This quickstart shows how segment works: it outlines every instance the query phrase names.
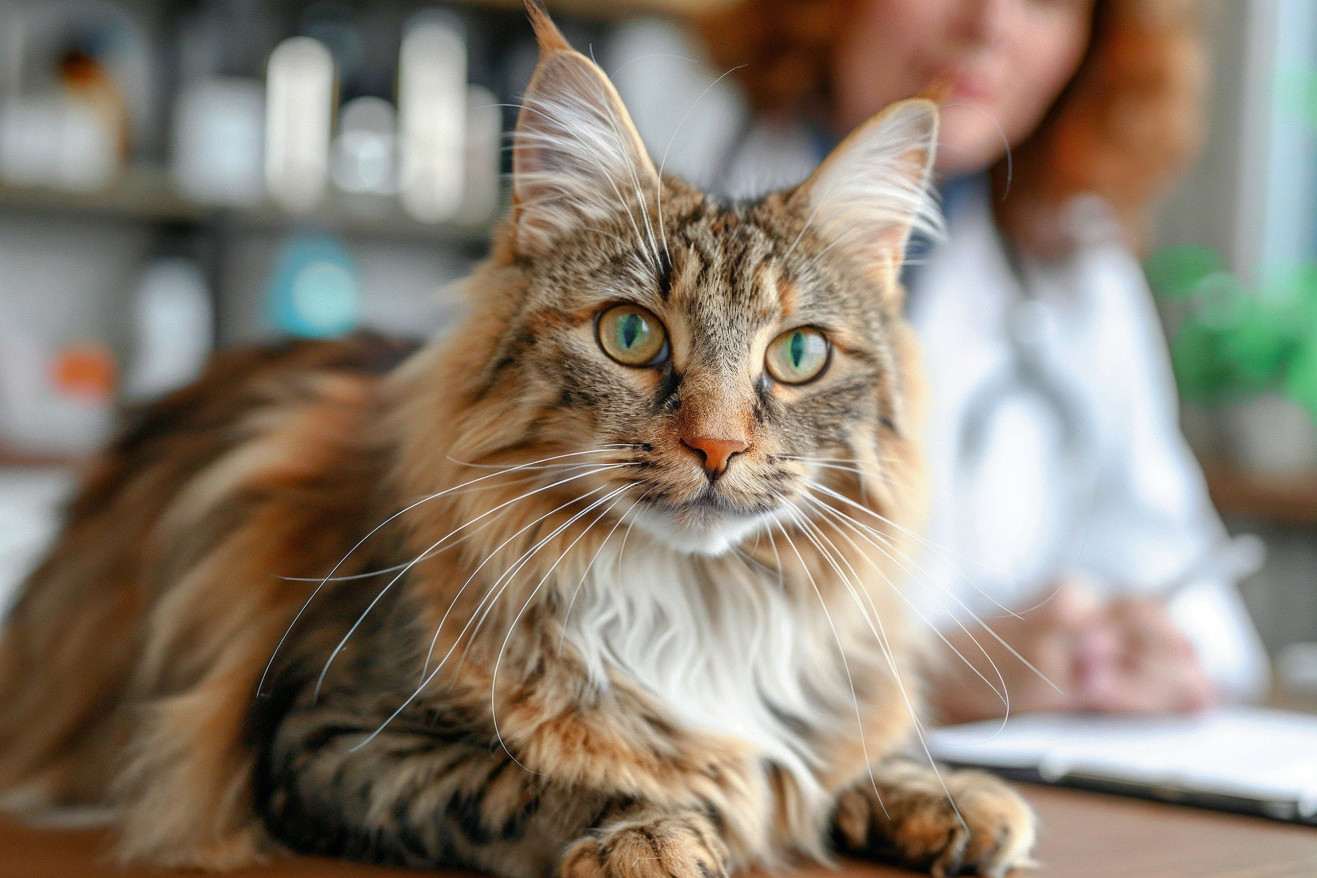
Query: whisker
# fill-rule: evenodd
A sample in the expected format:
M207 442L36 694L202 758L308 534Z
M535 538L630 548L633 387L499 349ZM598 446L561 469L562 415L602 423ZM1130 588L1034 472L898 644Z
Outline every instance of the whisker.
M497 679L503 656L521 618L558 565L571 551L610 510L604 509L596 519L585 527L559 555L540 579L512 620L507 633L497 653L491 677L490 692L491 719L497 739L509 757L524 769L531 771L526 766L522 765L510 751L501 734L497 717ZM581 517L618 496L630 486L625 486L593 503L559 527L543 543L560 533Z
M931 584L957 604L960 610L966 613L976 622L998 643L1040 679L1060 694L1063 694L1062 690L1035 666L999 635L964 602L961 598L948 588L934 583L925 583L913 576L910 581L922 585ZM887 540L891 539L889 535L883 534L879 531L852 518L854 524L876 537ZM894 549L885 548L874 541L874 546L885 553L896 563L902 563L891 553ZM833 494L839 499L845 500L860 509L866 508L842 496ZM885 522L888 520L868 510ZM957 618L957 624L964 628L964 624ZM971 632L967 632L973 641L977 642ZM1018 614L1010 613L1018 618Z
M600 500L594 501L586 508L574 515L536 543L519 557L508 570L495 580L494 587L502 586L499 590L500 595L511 582L513 577L546 545L568 527L601 503L607 502L629 489L630 485L625 485L611 492ZM483 609L473 631L467 641L467 651L471 647L493 608L494 600L486 603L482 600ZM587 494L577 500L583 500ZM464 661L466 652L464 649Z
M847 540L874 570L941 641L985 683L1003 703L1006 716L1010 714L1010 703L1004 676L989 654L959 618L954 621L966 634L985 657L1000 681L1000 689L995 685L954 646L941 630L934 625L920 609L890 578L867 553L861 551L859 545L847 534L838 531L839 536ZM914 576L902 563L860 529L849 517L815 498L807 496L806 499L835 521L846 526L877 549L896 564L909 578Z
M690 115L708 93L726 77L748 65L739 65L728 70L711 82L693 102L676 125L663 153L658 170L659 183L657 201L657 213L661 236L668 263L671 264L671 257L664 225L662 206L662 180L667 158L678 134Z
M550 464L556 458L547 458L542 460L516 466L505 464L483 463L461 460L446 454L446 460L464 467L474 468L510 470L514 468L518 470L532 470L563 466L586 466L591 464L569 463ZM633 449L639 447L639 443L608 443L584 453L604 453L610 450L627 449Z
M940 111L953 108L972 111L988 122L993 126L1004 149L1004 156L1006 164L1006 179L1001 198L1003 202L1010 193L1013 180L1013 152L1010 140L999 120L995 115L972 103L960 102L948 102L940 106Z
M458 635L449 651L421 682L419 686L406 698L398 708L392 713L368 736L352 748L350 752L355 752L368 744L376 737L395 719L400 715L415 698L419 697L443 668L447 660L451 655L456 646L465 636L471 625L476 620L474 611L472 618ZM477 606L476 612L479 612L481 606L489 602L485 612L486 616L488 611L503 593L510 581L510 576L515 574L520 568L516 567L500 575L494 584L498 587L496 592L493 585L490 590ZM523 554L519 560L523 561L536 552L565 527L595 506L593 503L590 507L575 516L568 522L557 529L551 534L534 545L528 552ZM627 489L630 486L623 486L599 502L605 502L612 497ZM571 502L578 502L584 497L578 497ZM509 757L516 761L510 752ZM481 616L482 623L485 616ZM476 636L474 631L472 637Z
M571 613L577 598L591 569L609 540L620 526L635 509L654 489L652 488L643 493L632 504L616 521L587 564L574 590L564 613L561 624L562 630L560 637L559 650L563 647ZM608 509L611 513L616 503Z
M959 618L952 614L956 625L960 628L987 661L997 678L1000 688L995 684L971 662L923 612L888 576L867 553L860 552L860 546L845 533L838 532L838 536L842 537L860 553L873 569L891 587L893 592L925 623L925 627L939 638L955 656L1001 700L1004 716L1002 716L1002 728L1010 715L1010 695L1004 674L979 640ZM807 498L825 513L840 524L845 525L904 570L907 575L914 576L890 553L861 530L843 513L814 498Z
M429 664L443 628L461 596L485 566L513 541L551 516L565 509L604 488L599 486L583 495L574 497L548 511L524 525L487 554L466 579L458 590L441 619L432 638L422 669L422 678L424 681L429 669ZM458 641L465 632L465 629L459 634ZM478 611L483 601L473 612ZM441 662L446 660L447 654Z
M804 479L805 484L814 489L876 519L882 524L899 532L948 563L962 579L987 600L1007 614L1019 618L1018 613L1003 605L975 583L973 579L961 569L949 551L941 548L914 531L903 526L870 508L814 480ZM890 539L889 535L883 534L883 538Z
M876 798L885 815L890 817L882 800L872 769L872 761L869 755L861 710L855 689L854 681L844 647L822 594L808 566L783 525L777 521L773 522L780 530L789 548L793 551L808 582L818 598L825 618L836 643L850 689L860 735L860 742L865 763Z
M793 503L789 503L788 507L797 524L824 557L830 561L850 595L860 609L862 616L877 640L892 673L916 733L917 739L954 813L964 829L968 829L963 817L927 744L926 732L895 660L886 631L881 618L875 607L873 617L869 615L858 596L859 592L864 592L859 576L849 562L826 535ZM854 586L831 559L834 552L844 561L856 579ZM825 549L819 542L809 535L812 528L820 539L827 542L832 551ZM886 812L871 771L870 779L880 804ZM861 724L861 741L865 752L866 764L868 761L867 746L863 737L863 728ZM847 667L848 679L850 676L849 666Z
M313 695L313 701L318 700L324 680L334 661L371 611L383 598L413 567L450 538L466 528L512 504L575 480L618 468L625 465L612 464L599 467L595 470L570 476L550 484L522 494L502 503L459 526L434 543L420 556L410 562L387 583L361 613L334 649L325 664L317 680Z
M382 529L401 516L428 502L474 484L504 474L500 472L482 476L424 497L390 516L362 537L334 566L320 582L296 613L278 642L263 672L256 689L257 697L262 697L268 675L278 655L297 623L311 604L326 585L342 566L361 546ZM540 464L555 460L592 454L604 453L598 450L588 450L557 455L530 462L525 465ZM521 467L513 467L503 472L517 471Z
M780 459L816 465L821 469L847 472L856 476L862 481L872 479L895 488L907 490L911 490L915 487L908 482L893 477L889 472L881 471L876 473L865 470L853 460L842 458L822 458L788 455L780 455ZM879 459L880 464L885 459Z
M402 570L412 562L402 562L391 566L351 575L323 577L304 577L278 576L280 580L294 582L349 582L373 578ZM494 522L486 523L439 548L422 554L418 559L423 561L463 544ZM454 496L468 491L489 490L534 482L539 479L539 475L532 474L504 482L470 487L463 490L454 492ZM596 464L572 464L560 466L567 468L588 468ZM539 469L547 469L551 467L540 467ZM555 468L560 465L549 465Z

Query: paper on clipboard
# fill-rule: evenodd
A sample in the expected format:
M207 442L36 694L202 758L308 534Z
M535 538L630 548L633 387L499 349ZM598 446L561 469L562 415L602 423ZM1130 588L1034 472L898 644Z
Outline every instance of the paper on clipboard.
M1025 778L1169 800L1308 823L1317 823L1317 715L1244 707L1229 707L1194 716L1150 717L1039 714L940 728L928 732L928 743L935 757L949 763L985 767Z

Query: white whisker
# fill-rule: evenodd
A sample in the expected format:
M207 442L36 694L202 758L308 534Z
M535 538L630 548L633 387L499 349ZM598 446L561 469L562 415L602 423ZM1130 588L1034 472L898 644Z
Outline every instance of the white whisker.
M590 531L610 510L605 509L571 541L544 573L510 623L507 633L497 653L491 676L490 693L491 719L497 739L509 757L524 769L531 771L520 763L507 747L499 728L497 713L497 679L504 653L524 613L562 560ZM624 486L592 504L565 522L544 540L542 544L556 536L584 515L617 497L630 486Z
M560 652L565 641L570 616L578 596L592 568L609 540L620 526L653 489L642 493L618 519L598 547L585 568L574 590L564 613L561 623L561 630L559 646ZM610 512L614 507L610 506Z
M675 127L662 156L658 171L659 184L658 189L657 212L660 229L660 234L669 265L672 263L665 230L662 209L662 180L667 158L674 143L681 129L691 114L707 94L725 78L736 71L742 69L748 65L739 65L728 70L710 83L692 103L683 115Z
M594 470L573 475L515 497L502 503L459 526L432 544L428 549L398 572L379 592L363 611L336 646L327 660L317 680L313 696L313 701L318 699L324 680L334 661L370 612L397 583L418 563L454 535L487 517L511 505L543 492L573 481L625 466L625 464L612 464L599 467Z
M515 466L503 471L484 475L424 497L408 506L391 515L361 538L328 573L320 582L293 617L276 646L262 674L256 690L258 698L264 690L265 683L276 658L299 620L324 587L351 556L379 531L398 518L424 504L479 482L494 478L507 472L513 472L523 468ZM523 466L537 465L555 460L591 454L603 453L597 449L563 454L529 462Z
M466 579L453 598L437 626L426 655L422 670L422 680L427 677L431 658L443 628L461 596L478 575L482 569L513 541L551 516L588 497L604 489L599 487L582 495L574 497L548 511L524 525L487 554ZM447 654L441 660L441 664L446 660L468 629L464 627ZM483 598L472 613L478 612L483 604Z
M499 576L473 612L472 617L457 636L449 651L424 678L412 693L368 736L352 748L352 753L367 745L376 737L395 719L400 715L415 698L419 697L444 667L448 659L476 620L476 615L484 605L485 610L480 619L477 630L492 607L510 583L512 577L520 570L520 566L515 565L507 571ZM526 561L564 528L597 505L592 503L587 509L573 517L566 523L538 542L519 558L518 563L523 566ZM622 486L596 503L605 502L630 487ZM570 502L578 502L584 497L579 497ZM509 757L516 761L510 752ZM474 638L476 631L470 635ZM594 493L601 489L595 489Z
M880 615L875 609L872 617L866 612L857 592L865 592L858 576L847 560L847 566L856 577L855 589L851 586L845 575L838 571L843 583L855 601L871 631L878 640L882 652L889 666L916 733L916 737L925 756L962 828L968 831L968 827L927 744L926 731L896 663L887 634ZM821 538L845 561L845 556L837 550L835 545L792 503L790 507L797 523L808 536L811 526ZM831 554L811 538L819 552L827 558ZM874 793L879 795L875 782ZM879 796L880 806L886 811ZM865 753L867 763L868 758L866 746ZM872 771L869 776L873 782ZM861 733L863 742L863 727Z
M877 783L872 771L872 761L868 749L862 714L845 650L824 598L807 564L782 524L775 521L774 525L779 528L788 546L795 555L806 578L818 599L826 621L836 643L850 690L858 727L862 752L871 783L877 800L885 815L889 816L877 787Z
M853 539L845 533L838 532L839 536L845 539L885 581L891 588L931 631L993 691L1003 703L1006 716L1010 714L1010 703L1004 676L989 654L959 618L956 623L983 654L996 674L1000 683L1000 689L995 685L964 656L954 646L942 631L937 628L908 596L890 578L866 552L862 552ZM805 498L835 521L846 526L898 566L908 577L912 575L906 567L883 547L862 531L850 517L813 497Z
M816 481L805 479L805 483L811 488L842 502L849 507L873 517L882 524L899 532L948 563L963 580L1006 614L1019 618L1016 612L1005 606L979 587L958 565L945 550L929 541L913 530L902 526L872 509ZM890 535L882 534L883 538L891 539Z
M961 611L965 612L976 622L998 643L1002 646L1017 660L1050 687L1059 693L1063 694L1060 688L990 627L953 591L936 583L931 584L956 603ZM891 540L890 536L882 533L876 529L852 518L850 519L855 525L874 537L885 540ZM885 548L874 541L874 546L885 553L896 563L901 563L891 552L895 551L894 547ZM866 509L848 498L828 492L833 496L846 501L857 508ZM927 584L912 576L909 581L922 585ZM867 509L885 523L891 524L887 519ZM977 645L977 640L966 628L966 632ZM957 624L964 630L964 624L957 618ZM1018 618L1014 612L1010 614ZM935 600L941 601L934 595ZM943 603L941 608L946 609Z

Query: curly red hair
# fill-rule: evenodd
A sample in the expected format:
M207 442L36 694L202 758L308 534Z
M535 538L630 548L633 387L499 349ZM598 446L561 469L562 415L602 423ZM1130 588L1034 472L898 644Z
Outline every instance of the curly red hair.
M1202 105L1206 72L1199 0L1096 0L1090 43L1078 70L1038 128L992 170L998 220L1006 235L1019 247L1038 255L1059 255L1070 247L1057 214L1077 195L1090 194L1103 198L1135 246L1144 245L1151 208L1198 151L1202 135ZM694 21L718 68L736 68L750 101L759 112L801 112L831 104L831 52L857 0L743 0L733 6Z

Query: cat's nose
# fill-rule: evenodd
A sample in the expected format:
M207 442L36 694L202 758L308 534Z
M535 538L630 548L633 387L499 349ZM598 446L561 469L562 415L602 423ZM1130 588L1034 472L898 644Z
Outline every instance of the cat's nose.
M749 444L743 440L698 436L693 437L682 437L682 442L702 456L705 468L712 477L717 477L723 473L731 457L746 450Z

